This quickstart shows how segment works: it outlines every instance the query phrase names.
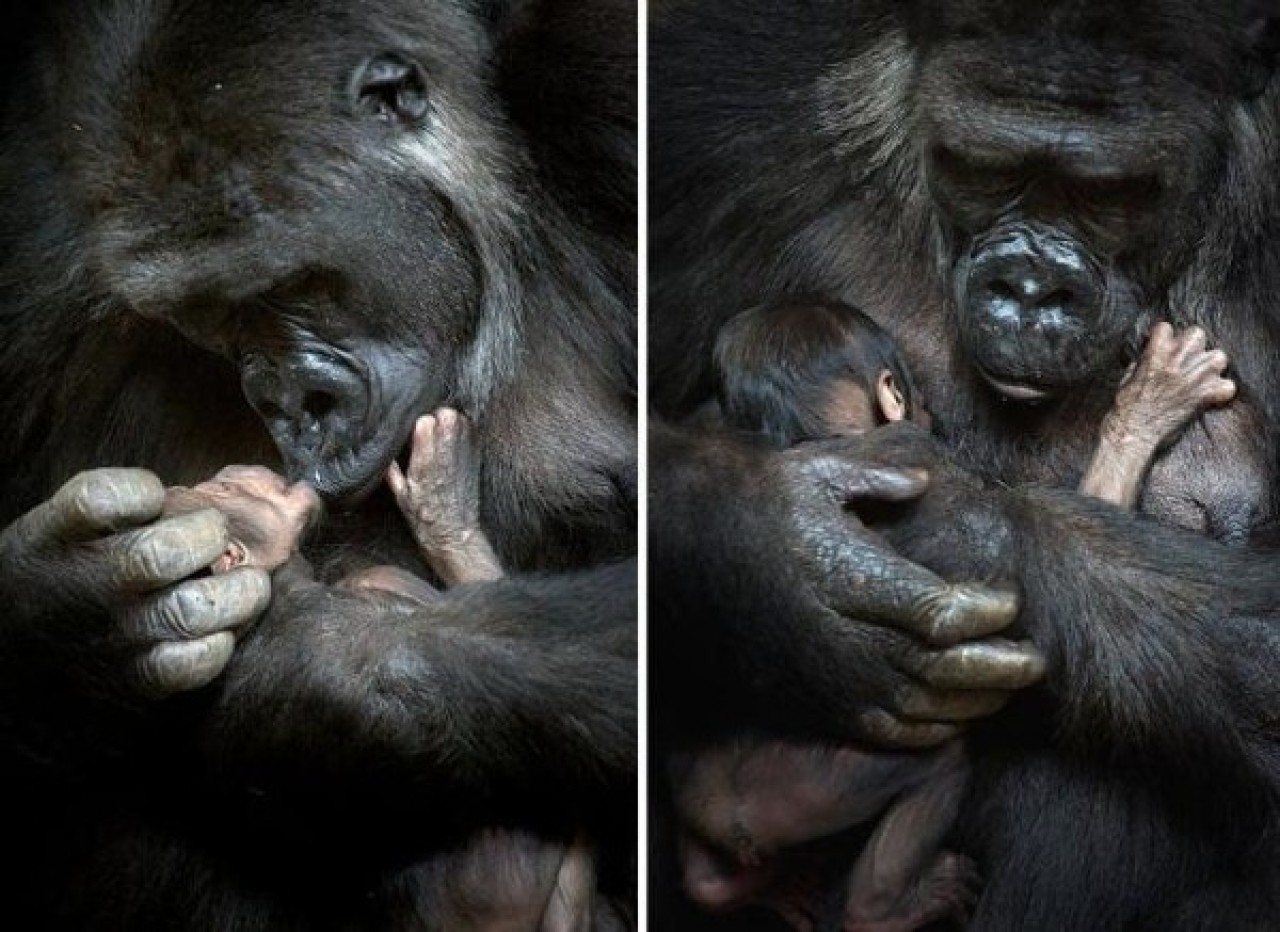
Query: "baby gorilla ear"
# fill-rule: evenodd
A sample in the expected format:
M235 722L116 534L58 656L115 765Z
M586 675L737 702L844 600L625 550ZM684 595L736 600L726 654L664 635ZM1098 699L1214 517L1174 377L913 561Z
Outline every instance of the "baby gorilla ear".
M887 369L882 369L877 377L875 389L875 397L881 415L886 422L898 422L907 418L907 404L891 372Z
M417 61L396 52L384 52L373 56L358 68L353 76L350 88L353 109L358 114L401 125L419 124L426 116L430 106L425 72Z

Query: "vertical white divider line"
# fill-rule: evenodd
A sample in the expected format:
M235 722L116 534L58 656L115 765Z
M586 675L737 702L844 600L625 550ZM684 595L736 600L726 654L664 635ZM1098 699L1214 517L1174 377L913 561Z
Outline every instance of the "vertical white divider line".
M637 352L639 457L638 470L638 618L638 729L639 739L637 797L638 880L637 927L643 931L648 929L648 826L648 633L647 616L648 594L647 554L648 528L648 245L648 115L647 0L637 0L638 88L637 271L638 331Z

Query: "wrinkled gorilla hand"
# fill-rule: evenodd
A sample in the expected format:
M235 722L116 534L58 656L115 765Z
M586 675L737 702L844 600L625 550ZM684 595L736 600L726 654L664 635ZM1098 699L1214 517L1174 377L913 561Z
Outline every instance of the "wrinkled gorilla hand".
M901 557L857 518L856 506L877 499L893 503L923 494L930 478L925 471L850 460L847 444L828 442L783 452L774 465L794 543L791 551L822 607L845 618L846 631L832 633L849 640L859 636L852 620L877 623L892 633L903 632L910 638L883 638L872 628L862 636L869 646L882 646L895 671L893 686L878 702L870 704L857 718L864 737L888 745L935 745L956 733L956 723L989 715L1003 705L1012 692L1034 683L1044 671L1036 653L1028 646L989 639L1014 622L1019 604L1012 594L969 583L949 584L928 570Z
M157 697L204 686L221 672L232 654L237 631L262 613L270 598L270 578L260 569L245 566L220 576L193 577L214 563L229 546L226 518L212 508L164 518L165 490L156 476L142 469L109 468L80 473L47 500L0 533L0 583L15 608L7 638L40 640L41 648L27 657L63 653L61 668L70 667L96 687L117 695Z
M993 637L1015 622L1019 603L1011 593L972 583L951 583L900 555L858 516L910 504L930 490L931 479L955 473L940 462L932 469L936 446L926 442L895 445L860 439L817 442L778 452L749 447L725 437L693 438L684 433L660 428L654 444L658 509L654 519L655 621L684 639L694 622L713 633L703 664L735 663L767 718L770 704L786 706L788 719L809 722L818 731L889 747L931 747L955 737L963 722L992 714L1016 691L1038 681L1044 674L1044 660L1032 646ZM958 515L941 517L957 524L967 503L958 500ZM673 644L663 655L678 656L682 648ZM933 498L950 494L941 486L932 491ZM718 626L701 620L720 616Z

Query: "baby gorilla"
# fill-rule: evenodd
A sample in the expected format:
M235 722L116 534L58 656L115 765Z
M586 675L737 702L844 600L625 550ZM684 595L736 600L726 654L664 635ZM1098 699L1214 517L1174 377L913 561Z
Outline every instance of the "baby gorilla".
M413 434L409 462L406 470L393 463L386 479L429 566L447 586L491 580L504 575L498 558L479 524L479 466L466 419L458 411L443 409L418 419ZM296 554L301 537L322 512L321 500L305 482L290 486L284 478L261 466L230 466L194 488L173 487L166 492L166 512L176 514L214 507L226 516L232 540L227 550L210 568L215 575L246 564L272 572ZM346 576L337 585L370 597L389 597L417 604L437 598L440 593L429 582L395 566L376 565Z
M686 889L703 906L726 909L756 901L780 912L794 928L805 929L830 920L819 903L830 894L805 883L778 882L779 870L767 860L777 852L804 843L876 821L847 877L827 878L821 856L810 865L816 884L836 883L841 889L835 925L847 932L909 932L949 918L963 921L980 883L975 866L962 856L941 850L965 790L968 774L962 743L955 742L932 754L887 754L852 748L825 748L747 739L675 763L682 770L677 805L687 834L681 844ZM720 416L728 426L758 434L780 448L810 439L857 435L894 421L911 420L927 428L931 420L894 340L871 319L848 305L816 299L793 299L744 311L722 327L714 349L714 367ZM1236 386L1223 376L1228 362L1221 350L1207 350L1204 332L1194 329L1179 333L1161 322L1121 387L1080 488L1081 492L1130 509L1137 503L1153 463L1198 414L1233 399ZM733 839L725 858L703 843L713 839Z
M172 487L166 490L165 513L171 516L215 507L227 520L231 540L226 550L210 567L211 573L220 574L240 566L253 566L270 572L282 566L296 553L303 534L319 517L323 507L319 497L305 482L289 485L285 479L267 468L258 466L228 466L211 479L192 488Z

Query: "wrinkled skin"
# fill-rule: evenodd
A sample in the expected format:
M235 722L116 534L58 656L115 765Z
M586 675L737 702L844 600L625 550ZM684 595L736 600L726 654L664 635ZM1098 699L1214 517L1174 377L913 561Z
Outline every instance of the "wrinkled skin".
M1156 323L1142 354L1121 383L1116 400L1102 422L1099 443L1079 491L1132 509L1140 498L1148 471L1161 450L1175 443L1193 419L1206 410L1226 406L1236 395L1236 385L1223 375L1229 362L1222 349L1206 350L1206 334L1198 327L1177 334L1166 322ZM1245 460L1248 451L1237 449L1236 455Z
M479 522L480 463L473 445L469 423L455 410L446 408L420 418L415 424L409 461L404 471L393 461L386 480L428 564L446 585L484 581L500 577L504 572Z
M2 531L0 549L7 570L4 590L12 594L31 588L36 580L61 579L58 596L45 598L38 614L29 615L29 625L38 626L55 622L72 606L86 606L102 616L97 628L74 633L67 646L73 658L76 637L104 639L119 669L108 688L136 696L159 697L204 686L221 672L232 654L237 634L260 615L270 598L270 583L265 569L250 565L229 570L225 575L190 578L222 558L231 542L227 518L211 506L163 518L165 491L154 475L141 470L114 469L84 473L67 483L48 501ZM47 636L34 627L28 631L10 629L7 636L20 645L29 637Z

